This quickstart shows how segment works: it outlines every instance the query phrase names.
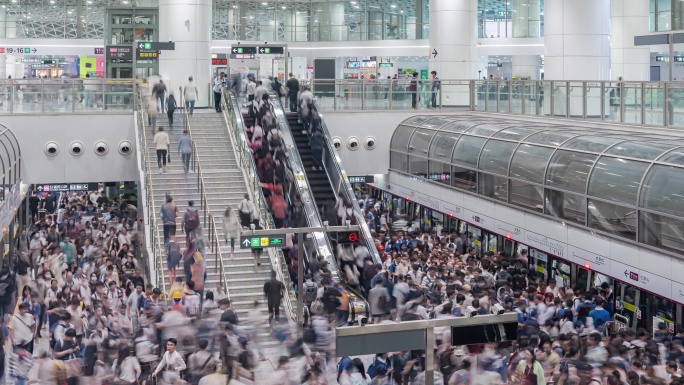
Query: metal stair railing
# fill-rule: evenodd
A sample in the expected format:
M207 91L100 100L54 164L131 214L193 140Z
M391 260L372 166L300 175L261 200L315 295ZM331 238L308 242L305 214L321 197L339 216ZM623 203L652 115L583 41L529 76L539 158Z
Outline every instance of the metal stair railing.
M239 126L245 127L242 115L239 109L238 101L234 94L224 90L222 97L223 114L228 132L230 136L238 166L243 170L247 184L250 198L255 205L260 222L265 229L276 229L275 224L271 215L269 214L259 182L256 165L244 134L240 131ZM291 319L296 320L296 297L294 291L294 285L290 278L289 272L283 272L283 267L287 265L283 251L276 248L268 248L267 250L278 279L288 288L287 293L284 297L286 307Z
M220 245L220 239L218 235L215 218L209 211L208 200L206 194L207 190L201 165L199 161L197 147L195 142L192 138L192 132L189 120L189 116L186 109L182 108L183 119L184 123L184 129L188 131L192 144L191 162L193 171L197 173L197 188L200 194L200 209L203 214L203 227L208 229L207 237L209 242L209 247L215 256L215 266L219 268L220 282L226 294L226 298L230 299L230 295L227 284L225 267ZM181 106L185 106L185 99L182 87L179 87Z
M161 241L163 235L159 234L157 219L157 209L154 198L154 187L151 180L152 171L148 163L147 144L147 126L145 123L145 104L148 98L140 92L138 98L138 106L139 110L136 114L139 123L138 138L142 145L142 149L139 148L142 175L141 176L144 188L146 192L145 197L146 218L150 228L149 234L146 238L147 248L153 252L148 258L154 258L154 265L158 267L156 283L162 292L162 297L166 298L167 290L164 273L165 269L162 258L164 250ZM151 271L148 272L151 278Z

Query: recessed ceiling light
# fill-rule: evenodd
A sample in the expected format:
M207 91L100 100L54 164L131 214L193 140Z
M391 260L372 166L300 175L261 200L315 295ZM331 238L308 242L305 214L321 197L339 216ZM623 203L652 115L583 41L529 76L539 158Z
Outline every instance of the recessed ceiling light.
M262 5L268 5L268 3L266 2L262 2Z
M288 7L285 6L280 7L284 10Z
M390 6L391 8L395 8L398 7L394 4L391 4Z
M357 3L356 1L351 1L352 6L353 5Z
M92 1L88 0L90 1L87 1L87 4L92 4Z

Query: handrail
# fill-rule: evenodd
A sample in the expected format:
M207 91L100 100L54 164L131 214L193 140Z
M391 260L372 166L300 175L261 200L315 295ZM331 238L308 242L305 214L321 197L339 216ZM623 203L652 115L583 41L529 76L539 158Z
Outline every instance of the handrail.
M193 170L197 173L197 187L200 194L200 209L203 214L203 222L204 228L208 228L208 232L207 237L209 241L210 250L215 253L215 265L219 270L220 281L228 299L230 299L226 278L226 272L220 245L220 239L217 232L214 216L209 211L208 200L206 194L207 191L202 168L198 156L199 153L195 142L192 138L192 132L189 120L188 112L186 108L182 108L184 127L188 132L192 145L192 151L191 158L193 166ZM185 97L182 87L179 88L181 106L185 106Z
M231 140L238 165L243 171L249 173L245 178L247 184L250 197L255 204L257 214L263 227L267 229L275 229L275 224L271 216L266 208L265 199L261 189L258 184L257 169L245 136L239 130L238 125L245 127L244 121L238 106L238 101L233 94L224 90L221 101L223 108L223 114ZM286 306L290 315L290 319L296 319L296 306L293 305L296 299L289 273L285 274L282 270L286 263L284 255L281 249L273 248L268 248L269 257L279 280L285 284L288 289L287 293L284 297Z
M166 285L164 273L165 269L162 256L163 250L160 240L160 236L157 224L157 210L154 198L154 188L150 180L152 173L148 162L147 145L147 128L145 122L145 104L150 95L144 95L141 88L138 100L140 114L138 114L141 129L139 131L140 139L144 150L139 152L142 154L142 164L144 168L144 185L147 193L145 198L147 203L147 222L150 226L150 233L148 239L155 259L155 263L159 268L157 275L157 285L162 292L162 297L166 298Z
M328 129L322 114L314 99L313 107L319 114L321 127L325 137L325 143L328 156L324 160L323 165L329 177L333 177L332 172L337 173L333 176L339 179L339 184L335 188L335 193L343 193L346 200L345 205L352 207L357 222L361 227L365 245L376 264L381 264L382 260L374 243L372 235L359 206L356 202L352 188L338 158L336 156L337 152L331 142L332 135Z

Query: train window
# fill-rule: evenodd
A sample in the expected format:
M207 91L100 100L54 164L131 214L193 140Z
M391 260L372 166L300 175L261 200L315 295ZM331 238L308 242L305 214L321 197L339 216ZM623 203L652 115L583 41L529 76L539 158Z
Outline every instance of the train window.
M502 177L483 173L478 173L480 174L479 185L479 194L487 197L496 199L504 202L508 202L508 180L506 177Z
M462 189L474 192L476 191L477 181L477 172L473 170L460 167L456 166L452 166L452 186Z
M408 170L408 154L401 153L394 151L390 151L390 168L400 171L407 172Z
M598 197L632 205L636 205L637 195L641 181L645 172L649 165L648 163L602 156L595 165L589 180L589 187L588 194Z
M544 206L543 207L544 189L542 186L532 184L525 182L515 180L511 180L511 192L510 203L529 209L540 212L543 212Z
M427 178L428 174L428 159L410 155L409 158L409 172L414 175L417 175L422 177Z
M584 224L586 216L586 199L582 196L566 192L549 189L547 188L545 192L546 193L545 206L545 213L553 216L571 221L575 223Z
M584 194L586 190L587 177L597 156L595 155L562 150L558 150L554 155L549 164L546 179L546 183L551 186Z
M543 184L544 172L549 159L555 150L550 148L523 144L518 147L512 161L510 168L510 176L525 180L530 182Z
M684 169L677 167L658 165L653 165L642 186L641 198L639 203L641 207L677 216L684 217L684 197L681 192L684 191Z
M635 209L601 201L591 199L588 201L589 223L590 227L601 230L630 239L636 239L636 221L637 217Z
M508 173L509 161L514 151L518 144L510 142L494 140L490 140L486 144L482 151L480 162L480 169L483 170L506 176Z
M639 240L644 243L679 253L684 253L684 240L680 234L684 234L684 221L680 219L641 211L640 216L641 222Z
M451 183L451 165L431 160L429 162L429 174L428 178L431 180L448 185L452 184Z

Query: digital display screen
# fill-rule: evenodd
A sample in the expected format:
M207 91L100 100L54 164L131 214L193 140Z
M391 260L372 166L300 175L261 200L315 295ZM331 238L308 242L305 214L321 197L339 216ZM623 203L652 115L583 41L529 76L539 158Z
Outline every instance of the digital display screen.
M347 64L347 68L350 69L359 69L360 67L360 62L358 61L348 61Z

